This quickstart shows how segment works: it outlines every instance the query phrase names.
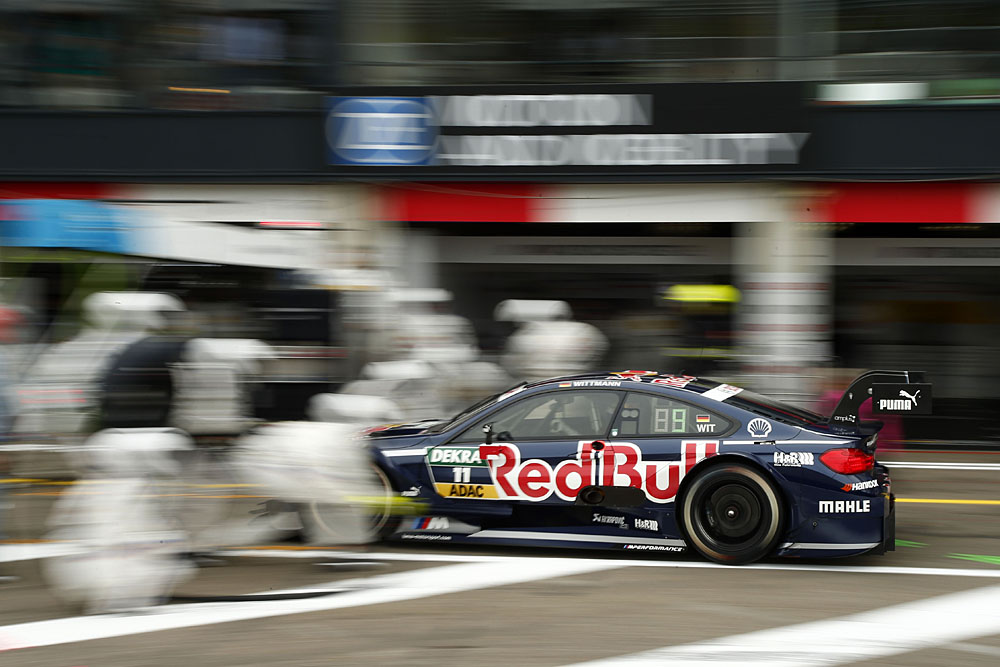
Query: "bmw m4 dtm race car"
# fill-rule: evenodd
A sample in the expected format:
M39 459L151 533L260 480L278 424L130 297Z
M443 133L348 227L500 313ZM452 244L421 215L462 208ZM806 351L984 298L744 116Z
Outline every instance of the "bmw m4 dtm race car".
M386 526L393 539L673 552L691 550L715 562L744 565L769 555L825 557L894 550L894 502L888 470L874 459L879 422L860 422L857 410L871 397L875 414L929 414L932 389L919 371L872 371L857 377L828 418L724 383L683 375L666 375L644 370L558 378L518 386L478 403L448 421L386 427L369 433L374 459L396 491L425 505L426 516L395 518Z

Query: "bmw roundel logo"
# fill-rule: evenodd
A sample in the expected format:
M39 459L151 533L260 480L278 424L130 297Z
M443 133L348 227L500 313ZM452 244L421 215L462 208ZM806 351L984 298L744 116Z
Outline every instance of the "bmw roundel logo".
M430 163L436 147L437 129L432 109L423 97L327 97L326 135L328 150L328 163L378 166L380 165L421 165Z

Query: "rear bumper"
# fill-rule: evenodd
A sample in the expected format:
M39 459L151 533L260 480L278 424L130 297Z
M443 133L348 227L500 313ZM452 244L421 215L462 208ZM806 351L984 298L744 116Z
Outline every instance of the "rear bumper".
M879 555L895 550L895 496L884 486L880 496L872 497L873 507L879 499L882 517L869 515L859 522L848 523L839 517L831 519L828 515L817 515L805 517L800 529L789 535L790 541L780 545L775 555L796 557L827 558L874 554Z
M884 465L878 464L876 470L876 474L881 484L882 495L885 500L883 507L882 538L880 545L870 552L876 554L883 554L888 551L895 551L895 496L891 490L892 486L889 471Z
M871 551L875 554L883 554L888 551L895 551L895 495L889 491L886 499L883 520L883 528L882 532L883 536L880 546Z

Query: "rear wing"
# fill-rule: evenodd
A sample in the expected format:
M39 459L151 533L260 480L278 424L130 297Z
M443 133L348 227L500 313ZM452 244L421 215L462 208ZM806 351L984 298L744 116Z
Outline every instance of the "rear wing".
M932 385L926 382L925 373L921 371L878 370L866 372L855 379L844 393L828 421L832 424L857 424L859 407L869 398L873 398L872 409L874 414L903 415L930 415L932 408Z

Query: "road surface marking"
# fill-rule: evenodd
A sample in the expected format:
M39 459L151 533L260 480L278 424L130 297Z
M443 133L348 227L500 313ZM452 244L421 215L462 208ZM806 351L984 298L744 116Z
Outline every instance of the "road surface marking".
M1000 647L961 642L943 645L941 648L949 650L954 650L972 653L976 653L1000 658Z
M925 543L907 540L895 539L894 542L896 547L922 548L928 545Z
M71 643L189 627L303 613L309 613L423 598L493 587L595 572L620 567L616 564L601 561L560 558L525 558L507 561L465 563L335 582L307 588L265 592L270 595L329 589L333 595L289 600L184 604L145 608L137 612L75 617L0 626L0 651Z
M325 547L282 545L265 545L217 551L214 555L226 557L373 560L442 563L485 563L553 560L552 556L513 556L452 553L353 551L340 547ZM758 563L741 567L737 570L759 570L803 572L807 571L836 572L855 574L889 574L991 578L1000 578L1000 569L883 566L821 565L791 562L787 563ZM0 544L0 563L30 560L83 553L83 548L73 542L37 542L17 544ZM730 566L695 560L650 560L591 557L582 552L579 556L573 557L574 561L606 564L610 567L642 567L692 569L737 569Z
M70 543L50 542L48 543L24 543L0 544L0 563L41 559L83 553L81 546Z
M954 554L949 554L945 557L977 562L994 565L1000 565L1000 556L988 555L962 554L952 553Z
M721 569L735 572L749 570L805 572L837 572L853 574L889 574L991 578L1000 578L1000 569L970 568L827 565L817 565L794 562L786 563L759 563L737 567L701 561L592 558L581 555L573 560L590 560L606 563L615 567L639 567L693 569ZM365 552L314 550L289 551L285 550L269 551L267 547L258 547L250 549L235 549L217 552L213 555L223 557L356 559L415 562L497 562L501 561L534 560L541 557L508 556L481 554L378 552Z
M692 667L753 665L815 667L872 661L876 659L954 643L973 638L1000 633L1000 585L983 588L886 607L858 614L663 648L578 664L573 667L648 666Z

